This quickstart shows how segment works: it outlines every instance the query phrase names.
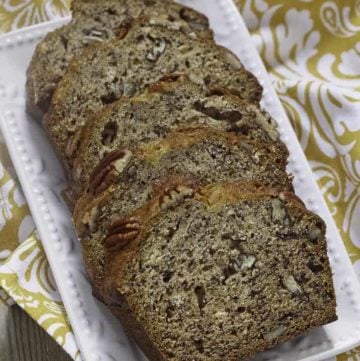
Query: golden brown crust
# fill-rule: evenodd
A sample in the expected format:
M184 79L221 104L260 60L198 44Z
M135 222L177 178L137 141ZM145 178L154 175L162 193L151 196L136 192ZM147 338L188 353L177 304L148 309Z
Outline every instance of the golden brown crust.
M149 325L136 321L137 307L135 300L131 302L123 292L126 286L122 285L122 280L126 279L127 265L132 264L138 256L138 251L141 246L142 236L151 225L153 220L163 212L161 206L161 199L169 189L168 185L159 185L156 195L143 207L134 213L131 217L135 217L141 228L141 233L138 234L137 239L130 247L126 247L116 251L108 250L106 266L106 272L104 286L102 290L102 296L111 307L112 312L116 315L140 346L150 360L155 361L166 360L166 356L158 352L162 349L158 339L151 341L146 330ZM300 199L290 192L283 192L258 185L243 183L221 183L198 188L194 187L195 192L189 197L206 205L208 212L212 212L218 207L234 204L241 201L245 201L254 199L279 198L287 204L293 214L299 212L314 217L313 213L306 209ZM242 356L246 358L277 344L291 339L295 336L314 328L336 320L335 307L335 298L332 302L321 314L314 315L312 319L302 322L298 322L295 333L288 332L274 340L255 339L253 344L242 350ZM325 223L317 216L318 225L325 234ZM170 183L172 188L181 184L181 180L173 179ZM327 264L327 274L331 274L331 270ZM231 354L230 359L235 359L235 354ZM322 252L320 244L319 252ZM185 198L184 202L188 202Z
M168 152L170 150L181 149L186 148L203 140L208 139L219 139L225 144L234 145L238 145L244 142L251 144L256 144L256 142L250 140L244 136L236 134L237 133L227 132L199 125L195 125L193 126L180 128L175 131L170 133L166 138L156 140L141 144L138 151L143 158L153 160L160 158L161 154Z
M143 235L154 219L168 208L163 208L164 198L172 192L179 193L179 187L185 187L181 190L186 191L187 197L183 197L170 204L170 206L175 206L180 203L192 198L205 204L209 212L225 205L230 205L247 200L280 197L291 202L292 207L296 207L311 214L311 212L307 211L300 199L294 194L290 192L282 192L278 190L267 188L259 184L238 182L230 183L230 182L208 185L201 187L196 181L191 178L172 176L163 182L158 184L154 192L153 196L149 202L138 209L126 218L131 223L136 219L137 226L140 231L124 246L114 250L113 244L107 249L106 256L106 274L105 289L108 290L116 288L114 283L121 281L124 277L127 262L134 258L141 244ZM189 188L194 192L188 192ZM103 298L106 298L106 290ZM319 221L324 224L320 217Z
M285 200L290 200L305 209L303 202L293 193L280 191L275 189L267 188L260 184L252 183L253 184L246 183L229 182L218 184L205 186L198 195L197 199L208 205L208 209L215 209L226 204L229 205L238 203L239 201L263 198L264 197L279 197Z
M265 187L260 184L242 182L227 182L216 184L212 184L201 187L194 179L190 178L176 176L172 176L162 182L157 184L153 196L149 202L138 209L131 215L126 218L130 221L135 219L140 230L127 247L122 247L120 251L116 252L122 258L122 252L132 251L136 251L141 243L141 238L153 219L160 215L164 210L162 206L164 198L170 191L175 190L179 187L186 187L193 190L190 197L205 204L209 212L223 206L235 204L240 201L278 197L291 202L292 207L297 207L303 212L313 215L313 213L305 208L304 204L294 193L288 192L284 192L274 189ZM125 263L119 260L112 263L117 267L120 265L122 269ZM117 257L110 248L108 254L110 259ZM111 275L118 275L118 272L108 271ZM325 224L318 216L320 222L325 230ZM113 277L113 279L122 279L121 275L120 277ZM181 201L185 201L184 197Z

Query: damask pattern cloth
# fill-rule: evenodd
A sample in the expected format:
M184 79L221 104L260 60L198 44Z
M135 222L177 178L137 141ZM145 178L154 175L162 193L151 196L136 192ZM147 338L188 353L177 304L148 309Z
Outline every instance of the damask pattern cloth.
M360 251L360 195L359 191L360 181L360 0L317 1L301 0L293 1L279 0L275 1L251 0L244 1L238 0L238 4L264 62L271 76L272 82L291 120L325 198L344 240L355 266L359 269Z
M23 309L61 345L64 349L74 360L78 359L80 354L65 310L52 275L44 250L38 237L25 199L17 183L16 176L4 144L0 137L0 300L9 305L16 303Z
M49 265L40 241L37 236L31 216L24 197L17 183L16 176L4 143L0 136L0 300L9 305L16 303L28 313L40 326L44 328L53 339L75 360L80 359L80 353L77 345L65 310L52 275ZM11 31L22 27L52 19L68 14L70 0L0 0L0 33Z
M15 30L25 26L27 26L68 14L70 0L0 0L0 33Z
M308 159L314 175L337 225L358 275L360 275L360 0L293 0L235 0L244 18L281 101L286 110ZM339 361L351 361L360 360L360 347L337 357Z
M355 268L360 273L360 36L360 0L293 0L235 0L242 14L271 77L272 82L289 116L327 203L339 229ZM1 159L0 174L0 260L4 261L0 269L0 297L9 304L13 299L30 314L74 359L80 356L60 298L40 242L37 238L26 203L16 183L10 160L6 155L4 147L0 142ZM0 32L5 32L66 14L70 0L1 0L0 5ZM360 347L337 357L337 361L351 361L360 360Z

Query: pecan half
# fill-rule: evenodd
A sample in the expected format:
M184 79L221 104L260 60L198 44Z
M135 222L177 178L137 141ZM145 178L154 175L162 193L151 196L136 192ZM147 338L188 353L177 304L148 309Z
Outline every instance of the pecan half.
M119 149L121 150L116 150L108 154L99 164L93 171L90 176L89 183L90 191L96 195L102 192L110 186L116 179L125 169L129 163L132 157L132 151L125 149Z
M124 248L132 241L137 238L140 233L141 229L140 223L138 219L134 217L120 219L112 223L110 227L109 232L105 241L105 244L108 250L112 251L116 251L120 250Z
M161 210L166 210L185 199L193 196L195 192L192 188L181 185L177 186L178 187L166 189L164 194L160 199L160 206Z

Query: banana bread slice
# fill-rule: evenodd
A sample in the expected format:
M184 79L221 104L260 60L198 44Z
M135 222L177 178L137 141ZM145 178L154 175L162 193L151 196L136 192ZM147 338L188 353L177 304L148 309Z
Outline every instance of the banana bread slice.
M177 30L167 22L139 20L131 23L123 36L103 44L95 45L85 51L71 63L66 74L60 83L55 93L49 111L44 118L44 125L60 156L65 155L66 145L75 132L84 125L94 111L112 103L124 95L131 96L138 95L150 84L158 80L166 74L184 72L195 75L200 83L222 85L245 99L255 103L259 101L262 90L255 77L245 70L237 58L229 51L215 44L212 40L199 38L194 32L190 33L181 28Z
M219 89L213 90L195 83L184 76L178 77L169 77L154 85L142 95L128 99L124 98L102 111L96 114L79 133L80 146L75 137L69 142L68 154L76 153L76 158L73 163L72 180L73 195L69 197L75 199L86 189L89 176L103 156L120 147L125 147L137 141L147 141L165 136L173 129L183 126L204 124L212 128L226 130L246 135L251 139L267 144L271 152L277 152L281 164L286 164L288 154L287 150L279 138L274 120L255 105L243 101Z
M101 43L114 37L124 23L143 14L153 18L171 21L173 25L185 27L203 37L213 37L208 25L208 21L206 17L191 9L167 0L108 0L86 1L80 0L72 2L73 18L72 22L50 33L38 44L27 72L27 111L37 119L41 120L44 114L48 109L52 95L59 81L63 77L72 58L80 54L84 48L95 43Z
M77 0L72 1L71 8L73 18L93 19L104 26L108 28L117 30L124 22L138 17L143 15L161 20L165 20L173 22L178 22L178 25L183 26L193 31L199 35L206 37L213 36L212 32L209 27L209 22L206 16L189 7L177 3L171 0L93 0Z
M98 225L97 218L109 220L112 214L112 207L116 208L117 215L125 216L141 206L151 197L154 190L170 175L181 175L185 177L192 177L202 184L223 181L244 181L261 183L275 188L292 191L291 179L286 174L286 163L280 155L265 145L252 141L243 136L203 127L180 129L169 134L165 139L139 144L132 143L128 148L118 149L108 155L93 172L90 184L90 190L79 199L74 210L74 222L83 247L84 257L90 277L96 289L102 284L103 275L104 255L102 236L109 224Z
M103 293L106 302L152 361L221 361L239 361L326 323L336 320L336 305L331 272L327 255L324 223L318 216L308 211L294 194L238 183L225 183L198 187L196 183L179 180L161 190L143 207L127 217L117 217L117 209L113 209L113 221L103 236L106 248L106 272Z

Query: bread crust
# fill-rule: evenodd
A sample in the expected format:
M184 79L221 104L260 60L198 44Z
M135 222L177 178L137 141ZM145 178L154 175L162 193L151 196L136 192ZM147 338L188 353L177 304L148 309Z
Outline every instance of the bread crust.
M128 219L137 219L141 227L141 232L126 247L116 251L108 249L104 287L101 291L104 299L111 307L112 312L123 322L123 326L129 330L136 330L136 334L131 336L138 341L143 351L151 361L158 361L167 360L166 351L162 349L162 345L158 338L149 342L149 336L147 332L149 325L137 322L137 307L136 300L128 298L126 293L127 285L123 283L127 278L127 273L137 258L147 230L164 212L161 207L161 200L169 185L173 187L177 184L184 184L181 179L173 179L159 188L157 194L145 205L132 214ZM213 212L216 208L256 199L273 198L280 197L294 213L299 212L312 217L316 217L318 225L322 230L325 235L325 225L321 218L306 209L303 203L297 196L290 192L281 192L258 185L243 183L228 183L216 184L200 187L196 183L186 185L193 188L195 192L192 199L206 204L208 212ZM308 330L336 320L337 318L335 310L336 306L334 297L321 314L314 314L311 319L299 321L296 334L287 333L278 337L274 340L254 340L254 343L241 351L241 359L251 357L256 353L267 349L275 345L289 340L299 334ZM228 350L231 355L227 355L227 360L239 360L237 355ZM327 262L327 276L331 281L331 270ZM335 294L331 283L327 292ZM160 350L160 354L151 352L154 348ZM183 202L193 202L189 200Z

